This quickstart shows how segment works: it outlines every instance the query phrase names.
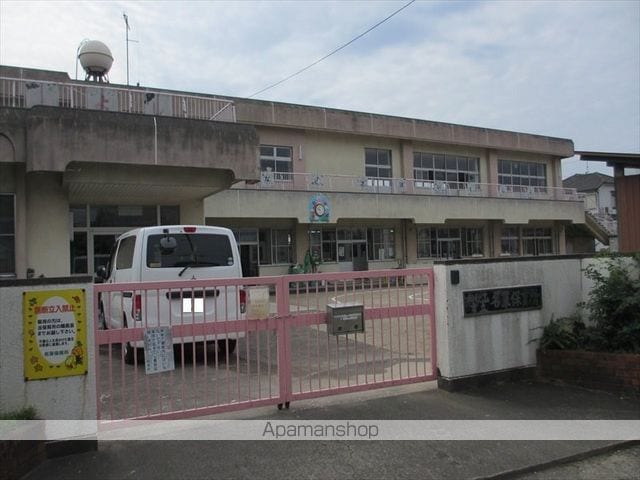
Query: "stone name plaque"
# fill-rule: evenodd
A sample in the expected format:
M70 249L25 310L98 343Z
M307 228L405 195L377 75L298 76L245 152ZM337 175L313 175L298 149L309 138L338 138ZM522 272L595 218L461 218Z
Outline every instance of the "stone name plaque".
M481 290L467 291L463 292L464 316L467 317L540 309L542 308L542 289L541 285L511 287Z

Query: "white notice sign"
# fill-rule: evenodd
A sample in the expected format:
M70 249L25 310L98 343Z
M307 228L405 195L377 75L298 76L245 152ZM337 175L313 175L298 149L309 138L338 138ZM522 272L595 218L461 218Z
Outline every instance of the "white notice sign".
M266 319L269 315L269 286L255 286L247 289L247 319Z
M173 370L175 369L171 328L167 327L159 327L147 328L144 333L145 359L145 368L146 374L150 374Z

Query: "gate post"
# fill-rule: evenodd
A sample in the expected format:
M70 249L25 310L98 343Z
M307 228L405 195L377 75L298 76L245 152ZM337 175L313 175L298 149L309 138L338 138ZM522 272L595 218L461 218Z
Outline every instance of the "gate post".
M290 305L289 282L287 276L281 276L276 283L277 323L278 370L280 402L288 404L291 400L292 382L292 377L290 335L290 327L289 323L290 315Z

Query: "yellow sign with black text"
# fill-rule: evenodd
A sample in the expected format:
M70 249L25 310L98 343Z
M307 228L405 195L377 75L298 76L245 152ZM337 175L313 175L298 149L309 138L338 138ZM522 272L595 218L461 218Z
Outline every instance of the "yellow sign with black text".
M24 357L24 375L26 380L35 380L66 376L83 375L87 373L87 345L85 289L69 289L68 290L28 291L23 293Z

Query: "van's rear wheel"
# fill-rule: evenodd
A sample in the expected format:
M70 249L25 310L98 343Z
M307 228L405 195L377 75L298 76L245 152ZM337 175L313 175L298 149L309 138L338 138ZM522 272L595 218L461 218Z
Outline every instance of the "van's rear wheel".
M124 350L124 363L130 365L134 365L137 357L137 362L140 363L143 359L143 349L138 349L132 346L130 342L126 342L121 346ZM123 321L123 328L127 328L127 320L125 314ZM136 356L136 350L138 351Z
M123 346L124 350L124 360L126 364L133 365L135 362L135 348L133 347L132 346L130 342L126 342Z
M217 350L218 354L222 356L227 354L232 355L235 350L237 341L234 339L218 339L217 342Z

